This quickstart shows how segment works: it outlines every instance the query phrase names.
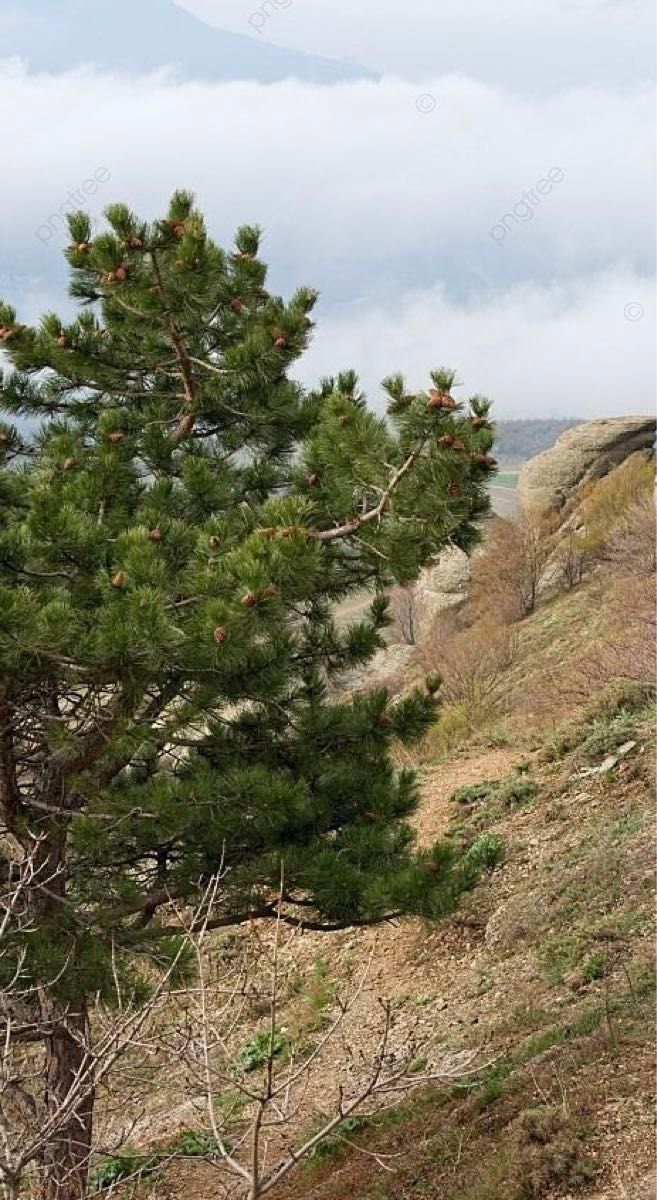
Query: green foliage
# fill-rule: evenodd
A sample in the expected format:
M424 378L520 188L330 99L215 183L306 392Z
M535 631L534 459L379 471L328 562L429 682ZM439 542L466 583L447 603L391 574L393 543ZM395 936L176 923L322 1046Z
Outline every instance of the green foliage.
M528 804L538 792L538 787L535 781L528 778L524 770L501 780L489 780L470 785L465 785L456 789L452 795L451 800L462 805L484 805L488 813L501 812L507 809Z
M167 1148L167 1153L185 1157L200 1157L207 1158L217 1154L220 1148L214 1136L206 1131L189 1129L181 1129Z
M482 874L492 872L504 858L504 848L502 840L496 835L491 833L484 833L472 844L465 854L460 865L465 886L470 887L474 886Z
M399 375L387 381L391 421L370 410L353 371L344 370L306 391L291 374L310 340L316 293L303 286L287 301L268 292L257 227L242 227L227 250L213 243L189 193L176 192L164 217L147 224L122 203L109 206L105 230L93 235L88 215L72 214L67 257L78 314L68 321L52 312L31 328L7 305L0 306L0 337L11 366L0 382L0 409L21 426L3 425L0 449L0 708L7 708L16 780L4 822L27 851L39 838L55 867L65 859L65 901L40 906L35 937L15 933L14 962L22 953L25 984L50 985L60 1003L92 994L142 1003L155 970L185 973L165 904L194 905L211 877L222 870L212 918L229 925L273 913L283 863L287 916L323 928L365 923L398 911L436 917L454 905L461 883L452 853L417 853L410 821L419 795L412 773L393 768L393 749L425 737L440 711L438 679L396 701L383 689L345 699L333 685L347 669L364 664L383 643L390 586L415 579L423 565L448 542L469 550L477 541L494 464L489 404L481 395L459 402L451 394L456 374L445 367L431 373L426 391L411 392ZM335 605L365 588L375 596L368 613L345 629L334 621Z
M575 967L579 958L579 948L577 942L571 937L565 935L548 939L540 949L540 955L543 974L549 983L561 983L566 973Z
M518 807L528 804L536 795L538 791L538 786L535 781L520 775L515 775L501 781L494 794L494 800L504 808Z
M144 1154L127 1147L119 1154L103 1156L102 1161L96 1166L92 1168L89 1181L89 1190L92 1195L112 1188L117 1184L128 1179L140 1182L146 1180L155 1173L160 1165L161 1157L156 1154Z
M245 1072L250 1072L267 1063L270 1058L280 1057L288 1047L288 1040L283 1031L275 1030L272 1036L270 1031L266 1030L260 1032L246 1042L236 1056L236 1065Z
M517 1200L538 1200L555 1189L578 1189L595 1175L595 1166L586 1149L586 1132L577 1121L565 1114L564 1109L549 1105L544 1105L538 1108L526 1110L522 1115L519 1124L519 1143L522 1168L518 1185Z
M361 1130L365 1123L364 1118L354 1117L346 1118L337 1125L331 1134L317 1143L308 1156L309 1161L322 1161L335 1155L345 1148L345 1138Z
M595 952L587 958L582 967L582 975L585 982L589 983L602 977L605 972L605 956L599 952Z
M454 791L450 798L453 801L462 804L470 804L491 799L499 785L499 781L495 780L489 780L474 784L461 786Z
M506 1087L506 1083L513 1070L513 1062L507 1058L503 1058L475 1075L460 1081L453 1085L453 1094L472 1093L476 1096L477 1106L480 1110L486 1109L503 1095Z
M220 1114L223 1124L229 1128L234 1125L238 1125L243 1117L248 1101L244 1094L238 1091L226 1090L218 1095L214 1102L215 1106Z

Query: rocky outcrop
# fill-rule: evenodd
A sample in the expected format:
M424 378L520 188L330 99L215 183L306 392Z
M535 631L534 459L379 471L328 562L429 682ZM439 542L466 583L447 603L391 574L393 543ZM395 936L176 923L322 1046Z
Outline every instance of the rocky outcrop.
M600 478L619 465L633 453L653 450L657 421L652 416L629 416L603 419L585 423L568 430L559 437L553 447L531 459L521 471L518 482L518 495L524 509L560 509L583 483Z
M464 552L456 547L450 547L444 551L433 565L427 568L421 573L414 590L414 600L416 611L417 642L422 642L441 612L464 602L467 598L471 575L471 561Z

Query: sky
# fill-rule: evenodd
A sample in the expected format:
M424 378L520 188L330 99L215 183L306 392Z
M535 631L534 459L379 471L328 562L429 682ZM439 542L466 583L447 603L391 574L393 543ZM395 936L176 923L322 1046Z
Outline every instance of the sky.
M465 393L491 395L497 417L592 417L653 411L655 390L654 121L653 7L639 0L467 0L252 0L0 0L0 109L6 115L1 154L0 297L15 302L24 321L52 308L67 312L66 273L60 250L67 240L58 211L80 206L80 188L92 181L83 200L101 228L103 206L121 198L146 217L160 216L174 187L194 189L216 239L226 244L237 225L251 221L264 227L263 255L271 265L271 285L285 295L303 283L321 290L314 343L296 370L305 383L352 365L358 370L375 408L383 405L377 381L401 369L414 387L425 387L432 366L456 367Z

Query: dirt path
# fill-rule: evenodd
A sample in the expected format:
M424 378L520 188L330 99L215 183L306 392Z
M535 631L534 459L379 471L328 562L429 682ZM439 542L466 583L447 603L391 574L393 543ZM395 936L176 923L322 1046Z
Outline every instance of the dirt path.
M443 835L453 814L450 797L457 788L481 782L487 779L500 778L508 774L520 755L516 746L497 749L486 748L437 766L425 769L421 774L422 799L413 823L416 829L420 845L427 846Z

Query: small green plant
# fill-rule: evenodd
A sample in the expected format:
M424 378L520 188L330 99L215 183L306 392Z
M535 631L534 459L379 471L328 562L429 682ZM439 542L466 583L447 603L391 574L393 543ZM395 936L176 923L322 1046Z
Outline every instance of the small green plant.
M128 1179L143 1180L154 1173L157 1169L161 1162L161 1156L154 1154L147 1154L141 1153L129 1147L125 1147L121 1153L104 1156L102 1161L91 1171L89 1186L91 1194L96 1194L108 1189L119 1183Z
M539 952L543 977L551 984L557 984L561 983L565 975L576 967L580 959L580 948L573 938L566 936L549 938L542 946Z
M354 1133L361 1129L364 1123L363 1118L355 1117L349 1117L339 1123L331 1134L317 1144L307 1157L315 1161L327 1158L337 1153L344 1148L344 1137Z
M263 1065L268 1061L270 1056L279 1057L287 1049L288 1043L285 1034L279 1030L274 1031L273 1035L266 1030L257 1034L246 1043L239 1052L236 1059L237 1064L244 1072L249 1072Z
M599 952L595 952L589 956L582 968L582 975L586 983L594 982L594 980L602 978L605 972L605 959L603 954Z
M465 855L463 862L466 873L471 873L474 881L484 872L491 872L502 861L504 854L504 847L501 838L492 833L484 833L474 842Z
M316 1015L319 1025L323 1025L327 1019L326 1011L334 1004L338 987L337 981L329 978L329 964L326 959L319 957L314 961L311 977L308 986L308 1001L312 1010Z
M211 1133L202 1130L182 1129L178 1133L170 1148L171 1152L186 1157L209 1157L217 1154L220 1148L216 1139Z
M505 1088L505 1082L513 1069L513 1063L508 1059L502 1059L486 1069L476 1076L456 1083L453 1088L454 1094L471 1093L476 1095L478 1108L485 1109L501 1097Z
M513 764L513 771L517 774L521 775L525 775L529 773L531 767L530 763L523 759Z
M578 1188L591 1179L594 1173L593 1165L586 1155L584 1131L576 1121L565 1114L562 1108L551 1105L544 1105L537 1108L526 1110L519 1120L518 1136L519 1162L517 1200L536 1200L555 1190Z
M504 780L498 785L493 798L497 804L504 808L509 808L526 805L535 797L538 791L538 786L535 781L527 778L520 774L516 774Z
M489 800L493 795L499 784L499 780L488 780L474 784L461 786L454 791L451 796L451 800L457 803L466 804Z
M224 1126L229 1128L240 1123L242 1119L248 1102L246 1097L240 1092L231 1090L227 1090L217 1095L213 1103L221 1115L222 1121Z

